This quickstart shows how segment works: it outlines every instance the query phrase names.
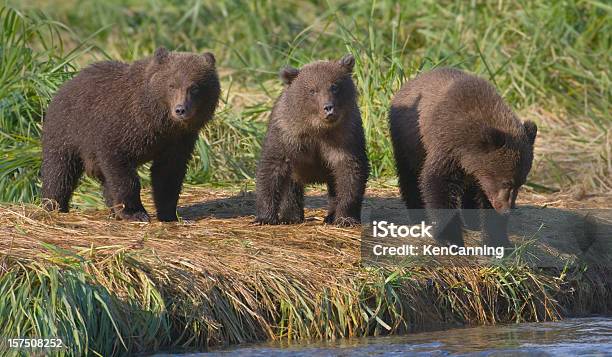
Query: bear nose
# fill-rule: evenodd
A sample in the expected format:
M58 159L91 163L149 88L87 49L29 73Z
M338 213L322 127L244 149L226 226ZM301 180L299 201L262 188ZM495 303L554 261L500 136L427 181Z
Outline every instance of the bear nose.
M177 105L175 108L175 114L178 116L184 116L186 112L186 110L184 106L182 105Z
M329 116L333 114L334 112L334 108L333 104L329 103L326 103L323 108L326 115Z
M493 207L499 214L504 215L508 214L510 212L510 208L509 204L507 207L503 202L494 202L493 205Z

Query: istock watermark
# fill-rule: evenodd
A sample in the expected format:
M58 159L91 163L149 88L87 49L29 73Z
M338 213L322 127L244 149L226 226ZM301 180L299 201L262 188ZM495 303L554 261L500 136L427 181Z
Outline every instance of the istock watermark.
M565 264L567 259L588 263L592 266L612 265L612 209L566 209L530 207L521 207L500 219L493 210L442 209L438 210L406 210L403 206L396 207L391 200L383 200L375 206L364 209L361 246L361 254L363 265L430 264L455 266L488 264L507 259L542 268L556 268Z
M422 238L426 237L433 238L432 231L434 225L426 225L424 221L416 225L397 225L394 223L390 223L386 221L372 221L372 237L384 238L388 237L397 238L399 237L404 238L409 237L418 238L418 237Z
M381 244L376 244L372 246L372 253L376 256L491 256L501 260L504 257L505 251L504 247L496 247L484 245L482 246L466 246L468 247L454 245L446 246L439 246L431 244L416 245L412 244L406 244L398 246L388 246Z
M433 239L433 232L435 223L429 224L422 220L420 224L406 225L383 220L381 221L373 221L371 225L372 229L371 233L371 237L375 239L381 239L381 243L372 245L372 254L377 257L384 256L492 256L498 259L503 259L505 251L504 247L484 246L471 246L465 247L456 245L444 246L439 246L432 244L405 244L397 245L396 241L389 242L384 240L384 238L429 238Z

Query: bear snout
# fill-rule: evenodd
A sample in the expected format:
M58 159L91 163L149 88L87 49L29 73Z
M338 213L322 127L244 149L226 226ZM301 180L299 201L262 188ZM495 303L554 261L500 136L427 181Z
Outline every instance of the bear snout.
M492 203L493 208L495 209L497 213L502 215L506 215L510 213L511 205L511 203L509 202L495 200Z
M323 111L325 115L325 118L328 119L331 117L333 117L335 113L335 109L333 104L331 103L326 103L323 107Z
M503 188L498 190L493 199L490 199L492 205L495 210L501 215L505 215L510 213L510 209L514 207L513 200L514 202L513 195L513 190L511 189Z
M188 119L189 115L189 111L187 107L183 104L179 104L174 107L173 114L173 115L176 119L183 120Z

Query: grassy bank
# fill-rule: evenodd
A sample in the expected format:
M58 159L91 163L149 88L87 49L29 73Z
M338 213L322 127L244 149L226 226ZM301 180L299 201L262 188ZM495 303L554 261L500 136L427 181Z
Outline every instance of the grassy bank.
M612 280L609 265L585 266L573 253L560 258L558 268L537 268L526 264L522 253L509 256L503 261L484 265L465 264L460 261L450 264L434 264L422 260L408 261L400 267L370 267L363 265L360 255L361 232L359 228L348 229L323 226L324 198L314 191L307 201L306 223L299 226L252 226L254 199L253 194L230 190L191 188L184 194L181 212L186 221L175 224L130 224L109 220L105 211L92 210L66 214L48 213L35 206L24 205L2 206L0 212L2 234L0 264L0 313L8 323L0 325L0 336L60 336L69 348L65 354L127 355L137 352L165 350L201 350L215 346L266 339L289 340L306 338L323 339L396 333L469 324L554 320L563 316L612 312ZM538 205L544 213L557 214L581 207L604 207L610 196L597 196L578 202L565 195L526 194L521 205ZM370 189L367 209L385 209L403 215L404 209L395 189ZM541 240L539 244L556 256L560 251L557 242L572 239L555 232L556 224L536 231ZM512 239L518 245L524 236ZM533 232L524 232L531 240Z
M19 204L0 204L0 337L59 336L68 347L66 355L124 355L168 349L202 350L214 346L264 339L334 338L384 334L468 324L553 320L566 315L612 311L610 267L586 265L570 250L561 251L555 242L564 240L551 233L542 241L559 264L548 268L533 268L519 253L493 265L433 265L414 261L400 267L370 268L361 263L359 230L322 226L323 199L309 199L308 222L301 226L252 227L253 195L219 187L246 187L250 190L270 107L281 89L276 72L286 64L298 66L319 58L338 58L350 51L357 59L355 71L373 178L395 188L394 168L386 120L389 101L402 82L425 70L440 66L456 66L490 79L522 118L535 120L540 127L533 169L521 201L553 215L576 208L609 207L612 180L610 81L612 8L604 1L512 2L418 1L408 4L388 0L326 1L105 1L9 0L0 10L0 201ZM150 54L159 44L178 50L215 52L224 91L215 121L203 131L187 174L188 189L181 195L180 224L132 224L110 220L101 200L98 184L85 177L72 202L79 208L68 214L47 213L38 208L41 123L48 103L59 86L88 63L109 58L130 61ZM403 214L396 189L369 190L368 200L381 209L393 204ZM557 217L543 229L521 232L517 239L535 239L565 220ZM141 171L144 188L149 186L146 166Z
M300 65L319 58L338 58L348 51L357 56L355 79L361 95L360 106L366 131L373 177L393 177L394 171L386 120L390 98L403 82L421 71L440 66L456 66L490 79L522 117L535 120L540 126L534 168L528 184L541 189L606 192L612 189L610 170L612 166L609 101L611 97L609 69L611 54L611 7L601 1L519 2L488 2L475 5L461 1L417 1L411 4L402 4L391 1L285 2L262 1L250 2L188 0L184 2L106 1L81 1L28 0L8 3L17 7L19 15L7 7L2 10L2 45L0 88L0 147L3 155L0 167L0 201L35 202L40 184L38 180L40 123L47 103L61 82L92 61L110 58L129 61L150 54L157 45L164 45L173 49L195 51L212 50L217 56L222 79L223 99L215 122L203 132L187 177L187 183L234 182L253 177L269 110L281 87L276 72L285 64ZM86 186L78 192L75 204L83 207L102 206L95 181L85 180Z

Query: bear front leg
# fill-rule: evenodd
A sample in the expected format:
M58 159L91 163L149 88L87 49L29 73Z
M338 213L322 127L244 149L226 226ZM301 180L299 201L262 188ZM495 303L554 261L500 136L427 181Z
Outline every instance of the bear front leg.
M457 188L456 184L449 173L453 170L435 167L444 163L438 162L435 163L426 161L420 179L420 187L427 214L430 220L430 224L434 225L434 238L440 243L448 245L454 245L463 246L464 242L462 232L462 224L457 205L457 201L455 196Z
M150 218L141 202L140 193L141 187L136 168L124 163L125 158L109 158L107 161L100 165L105 179L105 184L109 192L109 196L112 196L112 205L115 209L116 216L122 220L142 222L150 222Z
M360 160L350 157L345 157L347 158L338 162L333 170L333 177L335 184L336 200L337 200L333 224L340 226L353 226L361 223L361 213L362 203L367 181L368 172L367 159Z
M329 177L327 184L328 206L328 211L324 221L325 224L332 224L335 220L337 204L338 203L336 190L334 181L333 177Z
M304 186L290 179L289 178L289 183L285 185L281 199L279 213L280 219L280 223L285 224L289 224L302 223L304 220Z
M186 173L188 161L191 155L191 151L187 152L167 151L163 157L155 159L151 167L151 173L153 196L158 220L165 222L178 221L177 210L177 206L184 178Z
M509 240L507 230L509 218L509 214L503 215L497 213L482 190L478 195L478 199L480 206L481 227L482 227L481 235L483 244L496 247L511 247L511 244Z
M283 156L275 156L274 153L268 154L265 149L257 169L256 180L256 217L254 223L261 224L270 224L275 225L280 223L279 218L279 210L281 194L290 183L289 170L289 163Z
M463 222L466 228L472 230L476 230L481 227L480 210L479 211L480 205L478 196L480 189L476 183L470 182L465 189L461 198L461 205Z

